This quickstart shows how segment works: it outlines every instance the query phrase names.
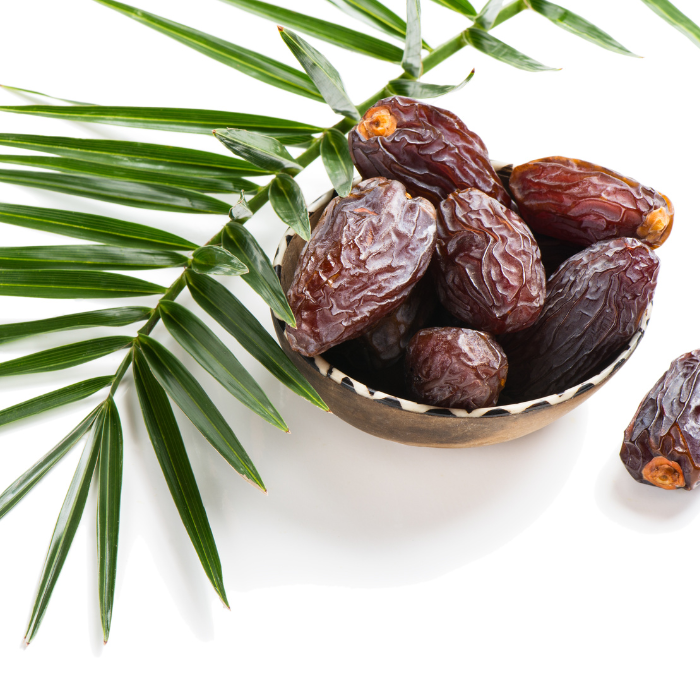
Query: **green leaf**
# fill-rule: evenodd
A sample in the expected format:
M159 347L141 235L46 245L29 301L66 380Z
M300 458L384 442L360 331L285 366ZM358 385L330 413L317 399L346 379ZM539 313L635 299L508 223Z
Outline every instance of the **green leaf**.
M310 16L302 14L274 5L254 0L224 0L235 6L257 15L271 20L277 24L297 30L343 48L368 55L388 62L400 63L402 58L402 51L394 45L345 27Z
M285 64L219 38L133 7L111 0L96 0L96 1L129 17L209 57L263 82L299 95L320 101L321 97L312 83L305 74Z
M14 170L0 170L0 182L28 186L135 207L166 211L192 213L227 214L230 206L222 201L194 191L166 186L141 184L93 177Z
M279 173L270 184L269 193L269 200L273 209L278 216L299 235L306 240L310 239L311 231L308 212L301 189L292 177L284 173Z
M468 0L432 0L437 4L441 5L461 14L471 19L475 19L478 13Z
M324 410L328 411L326 404L258 321L238 299L222 285L211 277L188 270L185 275L188 288L193 298L205 311L237 340L244 348L282 383L303 398Z
M109 272L93 271L34 270L26 271L7 270L0 272L0 296L15 296L58 299L115 298L164 294L166 290L164 287L132 277Z
M67 246L0 247L0 270L13 269L124 269L137 270L184 266L188 261L187 257L175 252L138 250L109 246Z
M604 48L621 54L638 57L620 44L608 34L573 12L545 0L526 0L532 10L548 19L561 28Z
M0 111L68 120L93 122L121 126L210 135L214 129L229 128L246 129L278 138L305 138L321 132L324 128L284 119L241 113L212 110L178 108L103 106L78 107L31 105L27 106L0 106Z
M90 103L75 101L62 98L55 97L41 92L15 87L4 85L0 85L3 88L15 92L19 92L31 95L36 95L47 98L60 101L69 103L75 105L88 105L92 103Z
M230 427L201 386L180 361L162 345L148 336L139 335L138 345L152 372L170 397L209 442L233 468L247 480L262 490L266 490L261 478L252 462Z
M254 213L249 207L242 194L238 201L231 209L228 216L234 221L245 221L252 217Z
M677 9L672 3L667 0L640 0L669 24L688 38L697 45L700 46L700 27L684 14Z
M86 363L125 348L133 343L133 338L126 336L110 336L101 338L92 339L62 346L24 356L16 359L0 363L0 377L61 370Z
M198 272L208 274L234 275L235 276L244 274L248 272L248 268L230 252L219 246L207 245L198 249L193 253L192 262L192 269Z
M194 314L182 306L174 302L164 301L159 306L161 318L166 328L187 352L235 397L250 409L274 426L284 431L289 432L282 418L258 384L217 336Z
M498 60L525 71L538 71L559 70L557 69L548 67L523 54L510 46L502 42L481 29L472 27L465 30L464 35L469 44L478 50Z
M228 128L213 131L216 138L228 149L256 166L275 172L285 169L297 172L303 169L296 161L293 157L279 141L273 137L245 130Z
M83 174L131 182L159 185L189 189L201 192L229 193L242 191L255 192L259 186L251 181L241 178L228 177L227 179L220 179L155 171L146 169L109 165L69 158L46 156L14 156L0 155L0 164L10 164Z
M102 216L54 209L4 203L0 203L0 222L49 232L80 239L132 248L141 248L161 250L195 250L197 245L180 237L152 227Z
M146 307L121 307L95 311L85 312L34 321L16 323L0 325L0 343L46 333L94 327L119 327L146 320L150 317L152 310Z
M245 264L248 268L248 272L242 278L265 302L275 313L279 317L291 326L296 327L296 323L293 315L274 269L266 255L252 234L242 225L235 222L227 223L222 232L222 242L225 248Z
M407 73L415 78L420 77L423 69L421 55L421 15L420 0L407 0L407 31L405 43L405 47L402 62L402 67Z
M280 27L279 29L282 39L297 59L316 86L327 104L337 113L356 121L360 121L361 115L347 94L341 77L338 72L324 56L306 41L291 31Z
M325 133L320 147L322 160L327 173L338 195L344 197L348 195L352 189L353 173L353 163L350 155L347 138L344 134L334 129L330 129Z
M136 388L144 419L150 439L175 505L206 574L223 603L229 607L224 587L221 563L208 519L179 428L166 394L152 374L142 353L137 348L134 355L134 376Z
M515 16L521 12L529 9L526 3L526 0L514 0L512 2L501 9L492 25L492 29Z
M101 406L94 410L60 442L7 488L0 496L0 520L24 498L85 434L90 428L101 410Z
M116 578L123 465L123 439L120 418L112 396L105 401L103 424L100 437L99 460L97 464L98 492L97 517L98 591L104 644L108 641L110 631Z
M390 90L396 94L417 99L435 98L448 93L457 91L463 88L474 76L474 70L472 70L465 80L457 85L439 85L422 83L417 81L402 79L391 80L388 84Z
M7 408L0 411L0 426L4 425L51 410L58 407L64 406L92 395L112 382L114 376L103 376L80 382L34 398Z
M99 457L104 414L101 412L94 422L87 442L57 520L41 576L39 587L29 624L25 636L26 644L30 643L38 630L71 545L82 515L89 491L90 485Z
M475 25L480 28L487 31L492 28L497 17L502 8L503 0L488 0L488 1L476 17L475 21Z
M199 150L155 144L115 140L92 139L4 133L0 135L0 144L12 147L37 151L108 165L143 168L160 172L215 178L239 178L245 176L255 176L268 174L268 172L239 159Z

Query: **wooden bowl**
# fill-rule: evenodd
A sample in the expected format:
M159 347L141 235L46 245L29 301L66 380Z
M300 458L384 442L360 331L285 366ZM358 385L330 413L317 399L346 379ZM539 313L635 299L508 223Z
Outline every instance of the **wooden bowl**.
M515 439L544 427L571 411L593 395L622 367L635 350L646 330L651 310L651 303L645 313L640 328L613 361L595 376L560 393L521 403L479 409L469 412L463 409L442 408L421 404L372 389L333 366L321 355L306 358L292 350L284 334L286 324L273 314L274 327L282 349L321 396L334 414L358 429L381 438L409 445L452 448L488 445ZM290 285L305 241L289 229L280 243L273 263L285 293ZM336 194L330 190L308 207L312 226L316 224L326 206Z

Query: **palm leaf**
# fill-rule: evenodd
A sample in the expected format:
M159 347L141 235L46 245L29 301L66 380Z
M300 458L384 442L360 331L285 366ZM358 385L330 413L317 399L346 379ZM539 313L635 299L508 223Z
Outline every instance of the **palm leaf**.
M46 98L60 101L69 103L75 105L90 105L91 103L75 101L62 98L56 97L37 91L16 87L4 85L0 85L1 88L15 92L20 92L29 95L37 95Z
M273 21L277 24L297 30L343 48L368 55L388 62L400 63L402 58L402 51L394 45L345 27L281 7L256 0L224 0L231 4L249 12Z
M677 9L672 3L667 0L640 0L669 24L683 34L699 47L700 45L700 27L684 14Z
M248 481L262 490L266 490L261 478L252 462L230 427L201 386L180 361L162 345L150 337L139 335L138 346L154 375L170 397L180 408L202 434L230 465Z
M96 1L129 17L211 58L275 87L316 100L322 99L313 84L305 74L280 62L208 34L133 7L111 0L96 0Z
M106 269L118 269L137 270L184 266L188 261L187 257L175 252L163 251L148 251L107 246L68 246L0 247L0 270L17 269L91 269L95 270Z
M472 70L465 80L456 85L442 85L428 84L417 81L402 79L396 79L388 82L388 86L391 91L396 94L409 97L416 99L428 99L438 97L462 89L473 78L475 70Z
M252 217L254 213L247 203L242 194L238 201L231 209L228 216L234 221L245 221Z
M216 335L194 314L182 306L174 302L163 301L159 306L161 319L169 332L187 352L234 396L246 406L268 422L284 431L289 432L282 418L258 384Z
M226 330L233 335L240 344L246 350L280 381L297 394L326 411L329 409L322 399L252 314L237 298L218 282L210 277L188 270L185 275L188 288L196 302L216 321Z
M141 248L161 250L193 250L197 248L197 244L167 232L152 227L102 216L54 209L4 203L0 203L0 222L49 232L80 239L132 248Z
M475 25L480 28L487 31L492 28L497 17L502 8L503 0L488 0L475 19Z
M301 189L296 181L289 175L285 173L279 173L271 183L269 190L269 201L276 214L299 235L305 240L309 240L311 231L308 212Z
M471 19L475 19L478 13L468 0L433 0L435 3L453 10Z
M321 145L321 156L326 171L337 193L343 198L351 192L354 171L353 164L349 151L347 139L342 133L334 129L330 129L324 135Z
M162 294L167 290L158 285L135 278L114 273L93 271L35 270L24 271L6 270L0 272L0 296L17 296L62 299L113 298Z
M150 317L152 310L146 307L121 307L95 311L85 312L34 321L16 323L0 325L0 343L40 334L93 327L119 327L146 320Z
M538 71L559 70L557 69L548 67L523 54L512 47L497 39L481 29L472 27L464 31L464 35L468 43L481 52L486 54L498 60L513 66L522 70L535 72Z
M402 67L407 73L415 78L419 78L423 70L421 56L421 17L420 0L407 0L407 29L404 52L402 60Z
M287 323L295 327L296 323L293 315L273 267L262 249L250 232L241 224L234 222L227 223L222 232L222 242L224 247L247 266L248 271L242 278L265 302L275 313Z
M0 496L0 519L16 506L90 429L101 409L100 406L91 412L86 418L63 439L29 469L10 485Z
M361 119L359 112L347 94L341 77L338 72L326 58L310 44L290 30L279 28L281 37L297 59L316 86L327 104L337 113L357 121Z
M105 402L103 422L100 438L99 459L97 466L98 490L97 519L98 591L104 643L108 641L110 631L116 578L123 463L123 439L120 418L114 401L111 396Z
M134 358L134 375L137 392L147 430L156 455L172 497L183 523L207 576L224 604L228 607L223 581L221 563L208 519L176 420L166 394L154 377L141 352L136 348Z
M529 9L526 3L528 0L513 0L512 2L501 9L492 25L492 29L515 16L521 12Z
M68 175L15 170L0 170L0 182L27 186L105 201L128 206L174 212L195 213L226 214L230 206L222 201L194 191L160 185L152 185L76 175Z
M248 272L248 268L230 252L220 246L208 245L198 249L193 253L192 262L192 267L195 271L207 274L217 274L238 276Z
M273 137L245 130L231 128L213 131L216 138L228 149L256 166L275 172L282 170L289 170L293 172L300 172L302 168L282 144Z
M125 348L133 343L133 338L126 336L110 336L108 337L92 339L62 346L24 356L16 359L0 363L0 377L61 370L86 363Z
M103 376L73 384L7 408L0 411L0 426L8 424L29 417L75 402L92 395L112 382L113 376Z
M25 638L27 645L32 641L44 617L50 598L66 558L84 510L93 474L99 458L101 443L101 435L104 423L102 411L93 424L89 438L58 517L40 579L39 588Z

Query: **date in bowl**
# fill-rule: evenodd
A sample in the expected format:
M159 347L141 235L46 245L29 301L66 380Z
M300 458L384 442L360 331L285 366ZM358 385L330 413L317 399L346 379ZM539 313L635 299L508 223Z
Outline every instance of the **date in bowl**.
M645 313L639 329L614 359L595 375L563 392L516 404L503 405L471 411L443 408L418 403L374 389L333 365L323 355L305 357L292 350L284 334L285 322L273 315L273 324L282 349L324 400L332 412L347 423L365 432L381 438L409 445L436 447L475 447L503 442L521 437L544 427L571 411L593 395L623 366L637 347L645 332L651 311L651 303ZM280 244L273 263L284 292L288 290L305 241L288 229ZM312 227L316 224L326 206L336 194L330 191L308 206Z

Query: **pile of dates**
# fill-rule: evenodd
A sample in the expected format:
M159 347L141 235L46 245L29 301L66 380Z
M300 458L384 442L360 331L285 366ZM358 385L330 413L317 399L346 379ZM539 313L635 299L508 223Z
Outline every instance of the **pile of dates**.
M665 196L611 170L583 161L560 157L543 158L517 166L503 182L493 168L483 141L452 112L396 95L377 102L349 134L350 155L363 179L347 197L335 197L325 209L300 257L287 297L298 325L285 331L292 349L308 357L323 353L332 363L373 388L435 406L470 409L531 400L561 392L589 378L611 360L638 329L655 288L660 263L653 250L666 240L673 224L673 206Z

